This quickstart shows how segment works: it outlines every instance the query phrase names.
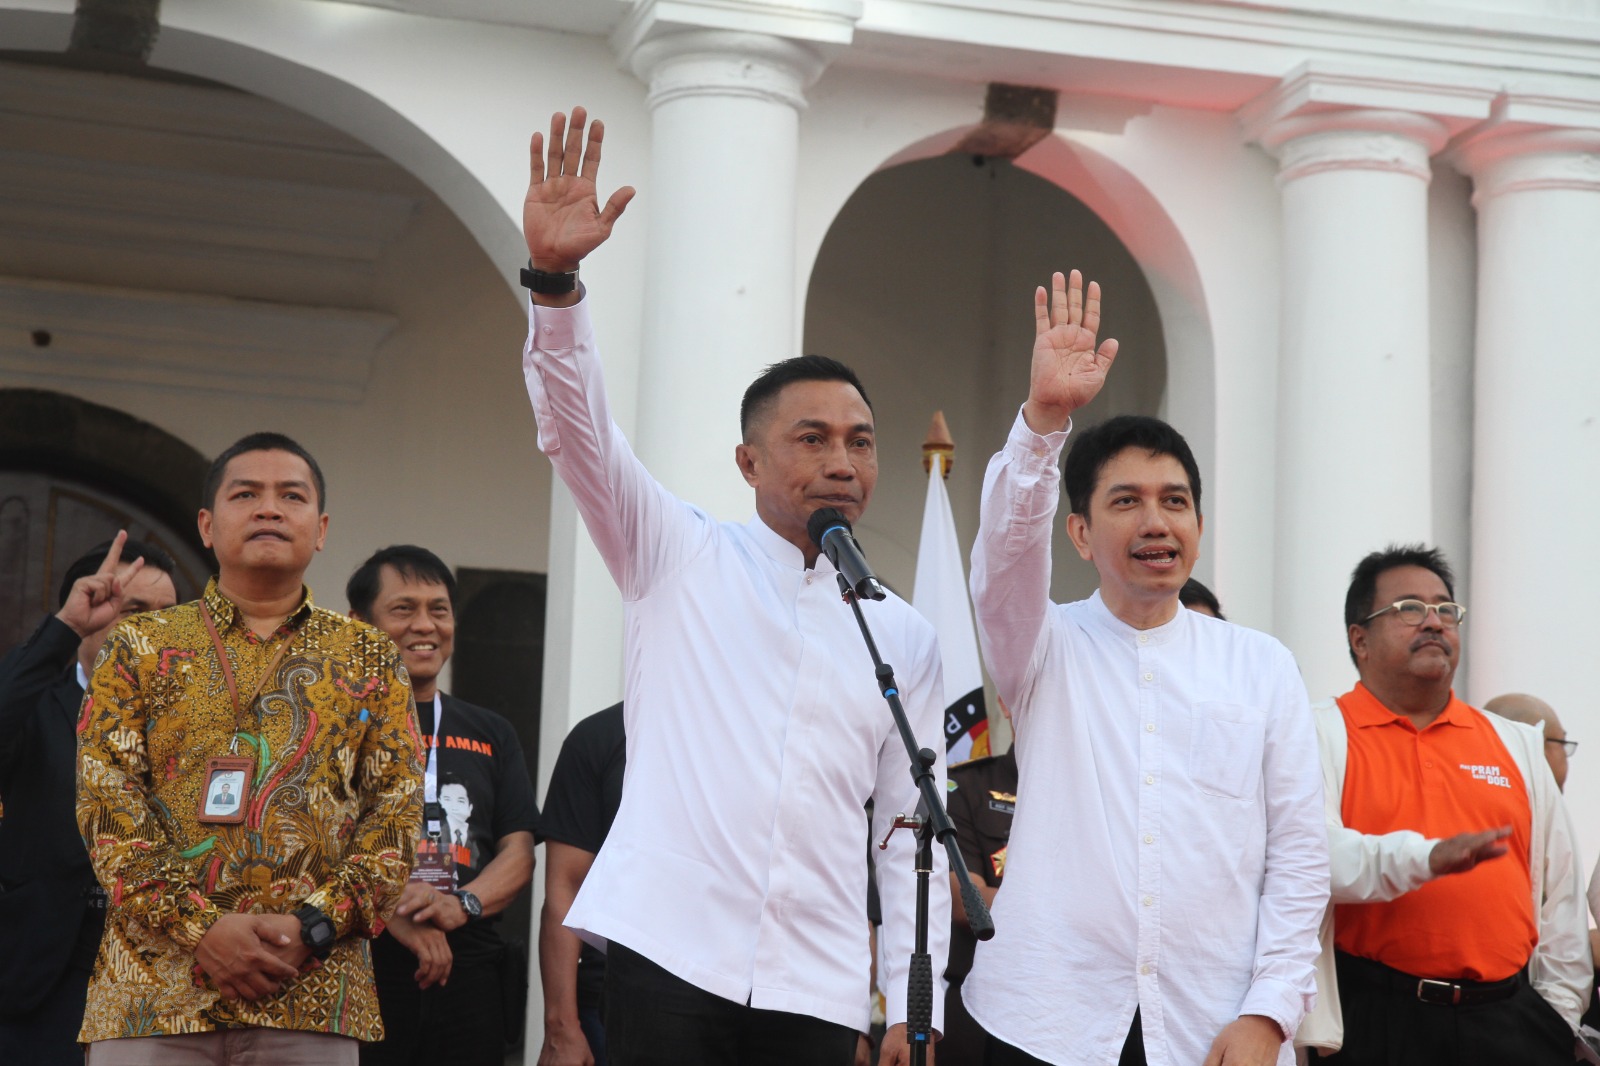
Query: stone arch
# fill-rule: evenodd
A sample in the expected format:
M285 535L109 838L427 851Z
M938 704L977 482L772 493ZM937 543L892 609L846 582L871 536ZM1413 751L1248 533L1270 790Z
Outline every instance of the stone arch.
M1119 410L1162 415L1181 421L1199 449L1212 450L1210 334L1195 268L1170 218L1136 179L1097 153L1052 136L1014 162L951 154L965 130L950 130L894 155L860 184L835 215L816 257L807 294L805 348L857 362L868 382L887 380L896 397L878 409L881 481L864 528L872 530L881 575L908 587L914 567L922 487L908 467L934 408L944 409L957 441L959 459L948 483L962 541L975 536L978 492L986 459L1001 443L1026 389L1026 367L1032 340L1031 292L1053 269L1080 266L1095 271L1108 290L1105 334L1124 341L1118 369L1100 406L1080 420L1080 426ZM1093 573L1066 564L1056 569L1055 596L1073 600L1093 589ZM940 322L928 335L947 350L930 354L914 334L923 319ZM923 290L900 282L898 271L926 280ZM1063 535L1057 549L1063 559L1075 558Z
M460 159L414 121L382 99L343 78L241 40L192 29L164 19L149 63L152 67L209 80L274 101L351 135L397 163L434 192L461 221L493 263L514 265L527 257L519 228L478 176ZM73 14L68 12L0 11L0 38L9 39L9 47L18 51L61 52L71 34ZM242 38L250 32L246 20L236 28ZM506 275L508 286L515 292L514 270Z
M68 478L129 501L170 527L194 552L206 554L194 523L210 459L179 438L154 425L115 409L58 392L25 388L0 388L0 470L39 473Z
M186 443L153 425L118 410L59 393L36 389L0 388L0 646L12 647L32 629L41 615L55 611L64 573L74 560L119 529L171 555L176 564L173 580L180 600L197 596L212 569L211 556L199 539L195 519L209 460Z

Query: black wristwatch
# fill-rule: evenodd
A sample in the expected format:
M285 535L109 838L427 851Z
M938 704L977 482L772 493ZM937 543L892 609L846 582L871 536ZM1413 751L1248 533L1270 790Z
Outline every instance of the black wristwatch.
M331 953L336 939L336 930L330 917L314 905L306 905L294 912L294 916L301 922L301 941L309 948L311 955L321 961L325 961Z
M461 889L453 892L460 901L469 921L473 921L481 918L483 913L481 901L471 891Z

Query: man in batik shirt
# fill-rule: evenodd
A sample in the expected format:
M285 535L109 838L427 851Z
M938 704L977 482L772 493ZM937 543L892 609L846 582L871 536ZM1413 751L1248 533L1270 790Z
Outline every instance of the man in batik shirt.
M326 535L323 476L310 455L286 436L255 433L221 454L208 476L198 528L220 565L201 600L129 619L113 631L97 660L79 722L79 826L111 904L80 1034L94 1066L157 1062L257 1061L356 1064L359 1040L380 1039L382 1028L365 939L379 934L409 876L421 814L420 748L409 681L395 646L380 630L314 606L302 576ZM225 779L237 804L213 802Z

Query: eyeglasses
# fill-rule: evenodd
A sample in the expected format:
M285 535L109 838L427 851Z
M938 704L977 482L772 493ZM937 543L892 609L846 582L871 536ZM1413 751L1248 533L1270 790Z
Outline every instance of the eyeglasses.
M1560 745L1568 757L1574 756L1579 742L1571 740L1560 740L1547 738L1544 742L1547 744L1553 744Z
M1369 615L1362 620L1362 625L1390 611L1396 612L1404 624L1415 627L1422 624L1430 611L1435 612L1443 626L1454 628L1462 624L1467 610L1460 604L1449 602L1430 604L1414 599L1404 599L1396 602Z

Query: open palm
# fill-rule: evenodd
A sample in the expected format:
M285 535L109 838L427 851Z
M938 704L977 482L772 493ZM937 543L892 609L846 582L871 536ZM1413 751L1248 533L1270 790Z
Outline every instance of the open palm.
M1069 280L1058 272L1053 274L1050 294L1041 286L1035 293L1036 336L1032 357L1029 398L1030 414L1036 415L1052 429L1062 428L1072 413L1090 402L1102 388L1119 344L1112 338L1095 347L1100 315L1100 291L1097 283L1089 283L1086 300L1081 272L1073 269Z
M559 112L553 116L547 143L543 133L534 133L530 146L530 182L523 209L524 236L535 268L555 272L576 270L580 261L609 237L613 226L636 191L626 186L613 193L602 209L598 201L596 183L604 131L603 122L593 122L585 146L584 129L588 117L582 107L573 108L570 122Z

